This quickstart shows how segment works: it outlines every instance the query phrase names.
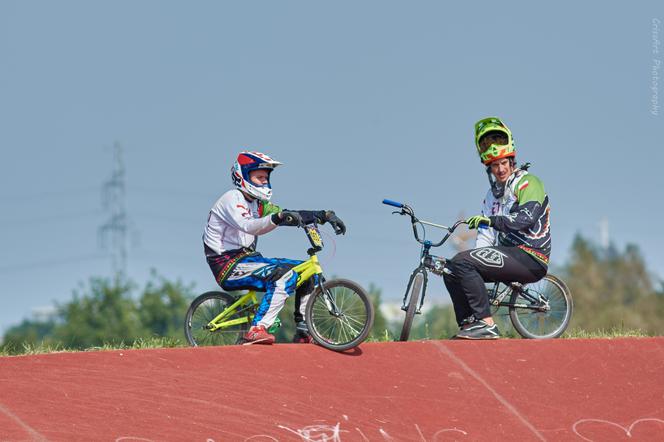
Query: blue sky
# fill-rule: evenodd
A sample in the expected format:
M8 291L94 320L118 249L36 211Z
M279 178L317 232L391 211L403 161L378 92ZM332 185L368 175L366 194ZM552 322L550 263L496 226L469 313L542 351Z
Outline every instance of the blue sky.
M348 235L331 239L321 258L328 272L380 287L388 300L401 297L409 273L417 263L418 249L405 219L393 216L380 202L384 197L410 202L420 217L445 224L479 211L488 183L473 146L473 122L488 115L502 116L514 133L520 161L529 161L546 186L553 209L553 263L563 263L576 232L598 241L600 219L608 218L611 239L619 248L630 242L639 245L654 275L664 276L663 240L657 224L664 216L658 182L664 160L661 137L663 118L651 114L653 57L653 19L664 18L661 2L616 3L560 2L553 4L476 2L468 3L375 1L342 2L8 1L0 1L0 168L0 331L41 307L69 300L73 290L90 277L111 274L110 255L99 247L98 228L109 218L101 204L101 188L112 170L112 144L123 145L127 190L126 204L133 231L128 263L128 275L142 284L153 267L168 278L180 278L203 291L216 286L202 256L201 234L210 205L230 187L229 169L239 149L262 150L286 164L273 174L274 202L293 209L334 209L347 223ZM259 240L265 256L305 257L306 239L300 230L282 228ZM430 298L449 299L441 280L429 287Z

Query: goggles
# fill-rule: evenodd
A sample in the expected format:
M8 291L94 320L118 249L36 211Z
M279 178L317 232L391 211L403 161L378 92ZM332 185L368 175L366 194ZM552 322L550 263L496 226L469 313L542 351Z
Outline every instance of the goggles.
M506 132L499 130L491 130L481 136L478 142L478 146L480 153L484 153L493 145L500 147L509 145L509 136Z

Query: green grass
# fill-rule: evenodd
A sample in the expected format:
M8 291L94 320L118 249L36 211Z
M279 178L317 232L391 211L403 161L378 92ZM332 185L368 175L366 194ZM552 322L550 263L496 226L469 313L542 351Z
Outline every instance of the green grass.
M559 339L606 339L651 337L656 335L637 329L627 329L623 327L614 327L609 329L589 330L583 330L579 328L568 329ZM394 330L387 330L379 334L374 332L366 342L386 342L397 341L400 333L400 328L398 333ZM411 337L409 340L415 341L420 340L443 339L451 338L452 334L449 335L433 336L427 322L424 325L424 336L420 336L415 330L411 331ZM521 336L511 327L504 326L501 328L499 324L503 339L521 339Z
M140 338L130 343L106 343L100 346L96 346L83 349L69 348L59 343L24 343L19 346L11 345L0 346L0 356L9 356L34 355L69 352L90 351L105 351L135 349L153 349L183 347L187 346L182 339L167 337L153 337L151 338Z
M631 337L649 337L654 336L642 330L636 329L626 329L622 327L614 327L610 329L589 330L576 329L568 330L563 334L562 338L568 338L572 339L583 338L585 339L590 338L598 338L607 339Z

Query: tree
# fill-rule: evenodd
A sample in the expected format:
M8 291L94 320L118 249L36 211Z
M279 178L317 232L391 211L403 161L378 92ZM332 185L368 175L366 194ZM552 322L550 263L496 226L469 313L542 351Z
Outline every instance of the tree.
M385 336L390 334L388 322L382 312L380 307L382 303L381 294L382 296L382 291L372 283L369 286L368 294L374 308L375 313L373 326L369 337L378 340L382 340Z
M183 331L183 319L191 301L194 297L193 284L186 286L180 281L171 282L153 272L152 281L148 282L138 303L138 313L141 323L151 335L161 337L170 337L181 338Z
M136 290L134 282L115 279L91 278L87 285L75 291L72 300L57 307L57 312L52 321L23 321L20 325L10 328L5 335L3 347L11 349L20 349L24 344L58 344L67 348L81 349L109 344L131 343L138 339L155 337L170 337L182 339L184 315L193 296L193 285L184 285L181 281L171 282L153 272L152 277L136 299L133 295Z
M444 339L454 336L458 331L458 326L456 322L454 311L452 305L436 305L424 314L422 320L414 321L414 325L409 339Z
M19 325L9 328L5 334L3 340L3 347L12 350L18 350L24 345L35 346L43 342L45 337L52 335L54 329L56 325L55 320L41 321L33 321L25 319Z
M601 249L578 234L574 239L571 249L571 258L562 269L563 275L572 293L575 309L570 327L577 327L587 331L613 328L640 329L647 332L660 334L664 333L664 325L661 320L664 309L664 297L654 289L653 278L649 273L638 248L634 245L627 245L623 253L612 246L605 250Z
M81 349L111 343L131 342L137 338L147 335L148 331L141 322L135 301L130 296L134 284L116 279L112 281L100 278L92 278L85 293L76 292L72 301L58 307L59 324L54 329L53 338L67 347Z

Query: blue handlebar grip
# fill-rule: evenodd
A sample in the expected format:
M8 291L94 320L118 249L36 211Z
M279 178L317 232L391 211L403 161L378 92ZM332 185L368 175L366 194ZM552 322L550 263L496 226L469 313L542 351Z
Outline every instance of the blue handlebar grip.
M386 199L385 198L382 202L387 205L393 206L399 208L403 208L404 205L401 203Z

